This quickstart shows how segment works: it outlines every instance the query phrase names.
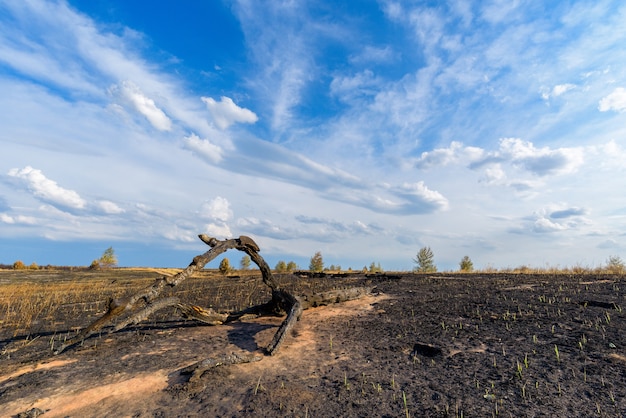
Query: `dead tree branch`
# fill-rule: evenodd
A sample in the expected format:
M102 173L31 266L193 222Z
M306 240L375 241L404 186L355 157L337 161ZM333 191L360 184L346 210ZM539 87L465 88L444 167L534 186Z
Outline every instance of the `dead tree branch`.
M165 276L156 280L154 284L133 295L123 298L109 300L107 310L105 314L82 330L74 337L68 340L56 350L54 354L59 354L68 348L82 342L87 338L111 323L116 319L134 310L138 302L143 302L144 309L129 316L116 325L111 332L118 331L131 324L137 323L156 311L169 306L176 306L180 308L182 313L207 323L224 323L229 317L205 310L201 312L202 308L180 304L177 298L156 299L166 287L174 287L190 277L219 255L230 249L236 249L244 252L250 256L252 261L256 263L262 273L263 282L272 290L272 300L263 307L277 314L289 312L286 321L294 321L298 319L300 314L292 315L294 305L299 305L298 299L280 288L272 275L271 270L265 261L258 253L259 247L252 239L246 236L221 241L203 234L198 237L212 248L203 254L195 257L186 269L173 276ZM278 345L274 345L267 351L272 354L277 350ZM282 335L285 331L281 327L278 332Z
M186 269L173 276L165 276L158 279L150 286L130 296L117 299L110 299L105 314L80 331L77 335L67 341L56 350L54 354L59 354L68 348L82 342L96 332L118 320L109 332L117 332L132 324L136 324L144 320L157 311L169 307L176 307L185 318L191 318L210 325L221 325L249 316L273 315L286 316L266 350L266 354L272 355L276 354L283 341L300 317L304 309L356 299L370 293L373 288L361 287L331 291L313 295L298 297L281 288L273 276L270 268L259 253L259 247L252 239L246 236L220 241L206 235L199 235L200 239L212 248L208 251L195 257ZM232 313L219 313L211 309L183 303L176 297L158 298L166 287L176 286L203 268L208 263L229 249L235 249L245 252L260 269L263 282L271 289L272 297L269 302ZM194 377L199 378L203 371L219 365L256 361L261 358L253 354L247 355L232 354L214 359L206 359L192 366Z

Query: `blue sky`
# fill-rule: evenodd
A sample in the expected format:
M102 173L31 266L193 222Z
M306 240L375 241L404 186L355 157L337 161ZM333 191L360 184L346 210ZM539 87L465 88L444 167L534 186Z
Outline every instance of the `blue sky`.
M207 249L195 236L202 232L219 238L253 236L270 264L292 260L306 268L311 255L320 250L327 265L358 268L376 261L386 270L410 270L419 247L431 246L439 269L457 269L462 256L469 255L476 267L600 266L612 255L626 256L626 6L620 1L330 1L249 1L174 2L75 0L66 1L8 0L0 4L0 263L88 265L112 245L122 266L186 266L192 257ZM225 254L237 265L241 254Z

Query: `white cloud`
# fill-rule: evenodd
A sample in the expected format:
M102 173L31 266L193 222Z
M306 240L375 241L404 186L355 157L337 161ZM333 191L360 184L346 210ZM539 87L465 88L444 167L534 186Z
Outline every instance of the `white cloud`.
M60 187L56 182L47 178L40 170L28 166L20 170L16 168L11 169L8 173L9 176L22 180L33 195L43 201L51 204L57 206L74 209L84 209L86 204L85 200L81 198L77 192Z
M341 100L347 102L352 102L357 98L362 98L365 96L373 97L376 95L381 84L381 80L378 79L371 70L365 70L354 75L349 76L345 75L338 75L334 77L330 84L330 94L337 97Z
M307 227L313 228L303 233L308 236L312 236L316 232L320 233L318 236L326 235L326 240L337 240L342 238L347 239L356 235L369 235L382 231L374 225L368 224L358 220L347 222L343 222L326 218L301 215L296 215L295 220Z
M502 168L501 164L493 164L493 165L486 167L484 171L483 176L481 180L489 184L502 184L506 178L506 174Z
M35 225L38 221L33 217L20 215L16 216L12 216L5 213L0 213L0 221L7 224L14 224Z
M557 204L550 204L540 209L524 219L525 227L523 227L517 232L546 233L550 233L562 231L568 231L579 230L584 227L594 223L585 216L590 212L586 209L561 203Z
M553 88L552 94L553 92L553 96L557 97L574 88L577 87L573 84L565 83L567 84L563 84L557 85Z
M491 23L501 23L513 18L515 12L519 5L520 1L500 0L492 0L482 3L481 1L482 11L482 18Z
M281 240L287 240L297 238L295 231L278 225L271 220L265 219L259 219L255 217L245 217L237 219L237 227L250 233L255 235L264 236L274 239Z
M163 235L166 239L173 241L186 242L197 242L197 235L187 230L179 228L178 226L173 226L168 228L167 228Z
M96 202L95 205L98 210L106 214L120 214L125 212L125 210L121 208L116 204L113 202L105 200L101 200Z
M564 230L568 228L564 225L556 222L551 221L548 219L543 217L536 220L533 224L532 228L533 232L542 233L546 233Z
M233 235L228 225L220 223L209 223L204 226L204 232L210 236L215 237L219 239L231 238Z
M353 64L376 63L390 63L397 58L397 54L388 46L381 48L367 45L360 52L349 57L349 59Z
M204 160L210 163L215 164L219 163L222 159L223 149L206 139L202 139L193 133L189 136L183 138L183 146L196 154Z
M515 165L520 166L537 175L542 176L553 174L565 174L574 172L584 163L584 153L582 148L565 148L551 149L547 147L540 148L536 148L531 142L522 140L518 138L502 138L500 142L499 154L508 159Z
M254 123L258 121L257 115L253 112L247 109L237 106L229 97L222 96L220 102L215 101L213 98L207 97L202 97L201 99L206 105L211 114L216 125L221 129L226 129L233 124L237 122L244 123Z
M432 211L447 210L449 205L448 201L441 193L429 189L422 181L414 183L405 183L400 187L395 190L396 194L405 198L415 205L418 214L419 210Z
M422 215L447 210L449 207L449 201L440 193L427 187L422 180L418 182L412 183L406 182L399 186L391 186L384 184L373 187L367 190L346 190L342 189L330 190L324 197L341 202L368 209L374 212L386 214L409 215Z
M626 88L618 87L611 93L605 97L600 100L598 107L599 111L604 112L611 110L618 112L622 112L626 111Z
M137 85L129 81L124 81L118 86L113 86L110 91L115 92L119 91L120 96L130 103L135 110L141 114L151 123L153 127L161 131L170 131L172 128L172 122L168 116L155 104L154 100L148 97L141 91Z
M507 163L520 167L536 175L541 176L572 173L578 169L584 162L584 148L576 147L552 149L548 147L536 148L531 142L516 138L502 138L499 143L499 147L495 152L476 147L465 147L462 143L454 141L446 148L438 148L431 151L423 152L419 158L413 160L413 165L419 169L427 169L446 166L450 164L462 164L474 169L485 166L484 180L488 183L499 182L507 177L503 165Z
M555 86L551 89L542 89L542 97L545 101L552 97L556 97L560 96L573 89L577 87L576 85L568 83L560 84Z
M462 143L453 140L448 148L439 148L432 151L423 152L420 157L414 161L414 167L421 169L425 169L437 166L444 166L453 163L461 162L469 164L480 159L484 153L482 149L474 147L464 147Z
M200 216L205 219L209 219L216 220L223 222L230 221L233 217L233 211L231 210L229 201L225 198L218 196L213 199L202 204L200 211Z

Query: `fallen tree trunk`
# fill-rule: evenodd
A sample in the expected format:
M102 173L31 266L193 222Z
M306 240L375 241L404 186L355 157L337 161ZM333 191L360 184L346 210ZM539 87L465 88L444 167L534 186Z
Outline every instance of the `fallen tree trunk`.
M165 300L157 301L158 297L165 288L176 286L203 268L210 261L230 249L236 249L244 252L250 256L252 261L256 263L262 273L263 282L272 289L272 299L267 306L278 313L291 311L294 303L298 303L297 297L287 297L288 293L280 288L272 275L271 270L263 258L258 254L259 248L251 238L244 236L235 239L219 240L202 234L198 237L212 248L203 254L195 257L186 269L173 276L165 276L156 280L154 284L131 296L119 299L110 299L105 314L82 330L74 337L68 340L56 350L54 354L59 354L68 348L80 343L109 324L114 320L134 310L138 302L143 302L144 308L139 312L133 314L118 324L112 331L118 331L130 324L138 322L157 310L178 304L177 300ZM274 347L270 352L275 352L278 347ZM288 316L286 320L295 320Z
M116 332L132 324L137 324L159 310L169 307L176 307L183 317L193 319L211 325L220 325L251 316L273 315L286 316L265 351L269 355L275 355L288 334L300 317L304 309L356 299L370 293L373 288L361 287L337 290L299 297L293 295L279 286L266 262L259 254L259 246L250 238L245 236L221 241L205 235L199 235L200 239L212 248L203 254L195 257L188 267L174 276L165 276L158 279L150 286L128 297L109 300L105 314L80 331L77 335L68 340L54 352L58 354L71 347L82 342L90 336L119 319L109 332ZM235 249L245 252L260 269L263 282L272 290L272 297L269 302L232 313L220 313L209 308L183 303L176 297L158 298L165 287L174 287L193 275L196 271L200 270L209 262L229 249ZM252 357L240 358L236 356L228 361L241 362L251 361ZM213 362L223 364L224 359L206 359L207 364ZM194 367L205 367L204 362L199 362Z

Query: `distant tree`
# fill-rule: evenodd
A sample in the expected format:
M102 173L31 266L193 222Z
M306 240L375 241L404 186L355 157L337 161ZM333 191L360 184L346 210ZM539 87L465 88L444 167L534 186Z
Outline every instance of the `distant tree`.
M287 265L284 260L279 260L275 267L275 271L278 273L283 273L287 271Z
M219 270L221 274L226 275L232 271L232 268L230 262L228 258L223 258L219 266Z
M250 268L251 263L251 259L249 255L244 255L241 260L240 263L241 268L242 270L246 270Z
M606 267L609 272L617 274L622 274L624 273L626 269L626 265L622 259L618 256L610 256L607 260L607 265Z
M473 263L470 258L466 254L462 259L459 264L460 268L460 271L465 272L472 272L473 270Z
M289 272L293 272L298 269L298 267L294 261L289 261L287 264L287 271Z
M26 267L24 263L20 260L18 260L13 263L13 269L17 270L26 269Z
M369 267L369 272L372 273L383 272L383 270L379 262L377 265L375 262L372 262Z
M414 269L414 271L419 272L436 272L437 268L434 262L434 255L430 247L422 247L418 252L416 257L413 261L418 265Z
M32 270L38 270L39 268L39 267L36 262L32 262L29 266L28 268Z
M94 270L99 270L100 268L100 264L98 260L93 260L89 267L89 269Z
M310 260L309 270L315 272L322 272L324 268L324 264L323 259L321 252L317 251L314 255Z
M113 247L108 247L110 248L106 249L98 261L101 267L107 268L117 266L118 262L116 255L115 255Z

